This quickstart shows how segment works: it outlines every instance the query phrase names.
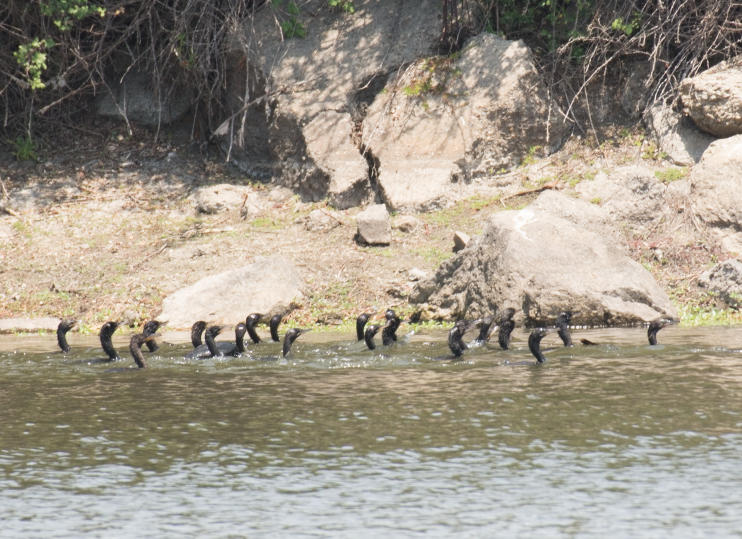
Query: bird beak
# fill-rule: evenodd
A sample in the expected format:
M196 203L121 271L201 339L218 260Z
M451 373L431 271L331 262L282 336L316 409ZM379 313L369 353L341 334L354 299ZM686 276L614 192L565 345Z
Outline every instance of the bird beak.
M143 341L146 342L147 342L161 336L161 334L160 333L157 333L150 335Z

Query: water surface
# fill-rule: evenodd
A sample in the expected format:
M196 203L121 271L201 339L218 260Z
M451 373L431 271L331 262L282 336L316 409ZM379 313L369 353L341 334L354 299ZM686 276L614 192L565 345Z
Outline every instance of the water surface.
M181 356L190 349L186 334L166 334L161 352L147 356L148 369L138 371L130 359L113 364L90 362L104 356L95 337L70 336L71 355L56 354L54 336L0 337L0 537L377 537L382 534L392 537L742 537L742 351L742 331L735 328L670 328L659 332L660 347L648 347L645 328L574 331L573 335L604 343L598 347L554 348L542 366L513 366L506 363L533 359L525 346L526 332L517 329L513 350L505 353L494 346L470 350L459 363L429 360L447 354L444 331L416 334L408 343L370 353L349 334L310 334L299 339L290 358L185 360ZM278 344L263 344L250 349L253 355L264 358L281 354ZM116 347L128 359L127 337L116 337ZM556 347L558 342L550 336L543 343Z

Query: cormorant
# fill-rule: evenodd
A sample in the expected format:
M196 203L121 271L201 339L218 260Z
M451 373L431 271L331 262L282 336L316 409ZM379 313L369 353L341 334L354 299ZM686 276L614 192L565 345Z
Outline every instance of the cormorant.
M509 349L512 331L514 330L515 324L513 317L516 312L514 308L507 308L500 312L499 312L496 318L496 325L491 327L491 331L498 327L498 341L501 348L505 350Z
M193 324L191 331L191 341L193 345L194 349L198 349L199 347L203 346L202 337L201 337L208 324L207 322L203 321L198 321Z
M115 322L111 321L106 323L101 327L99 335L101 345L104 351L108 356L108 361L116 361L121 359L118 355L112 343L112 335L121 324L121 322Z
M382 341L383 345L388 346L397 341L397 337L396 332L402 322L402 321L396 314L394 310L388 309L385 313L385 317L388 323L383 327L382 334Z
M454 355L454 358L458 358L462 356L465 350L468 348L466 344L463 340L464 335L466 332L482 322L482 320L471 321L459 320L455 324L451 331L449 332L448 343L450 349Z
M561 311L557 317L555 325L558 331L558 335L563 342L565 347L572 347L573 343L571 337L569 325L570 325L572 316L576 316L580 314L579 312L567 311Z
M278 314L272 317L269 322L271 338L273 342L280 342L280 338L278 334L278 328L282 320L282 315Z
M488 341L490 337L491 332L491 328L495 319L495 315L489 315L482 319L481 322L480 332L478 336L474 341L483 343Z
M263 315L257 313L253 313L248 316L245 323L247 330L248 335L255 345L262 342L255 329L255 327L259 322Z
M292 328L286 332L284 337L283 348L283 356L285 357L291 352L291 348L295 340L301 335L312 330L310 329L304 329Z
M246 325L241 323L235 326L235 330L236 344L228 341L222 341L216 342L215 339L223 330L229 328L229 325L223 326L211 326L206 330L205 337L206 344L200 346L185 356L188 359L203 359L228 355L234 356L244 352L244 337L246 329ZM210 340L213 346L209 344Z
M364 329L370 318L377 314L376 312L372 313L364 313L357 317L356 323L357 337L358 341L364 340L365 336ZM376 330L380 329L380 327Z
M373 324L366 327L364 334L364 339L367 346L369 350L376 350L376 345L374 341L374 337L383 326Z
M130 340L129 349L139 369L143 369L147 367L145 361L141 348L143 344L151 342L157 337L161 335L157 333L151 334L142 333L140 334L133 335Z
M63 319L58 326L57 331L56 330L58 344L61 349L62 353L67 353L71 350L66 340L66 335L73 327L79 323L79 321L72 319Z
M540 344L543 337L548 334L559 330L555 328L536 328L531 333L528 340L528 348L537 360L537 363L544 363L546 360L540 349Z
M658 318L650 322L647 333L650 346L651 345L657 345L657 333L662 329L668 326L676 323L676 321L672 319L668 318Z
M151 335L155 334L163 323L155 320L146 322L143 327L142 334L147 335ZM155 339L147 340L145 342L150 353L151 352L156 352L159 348L159 347Z

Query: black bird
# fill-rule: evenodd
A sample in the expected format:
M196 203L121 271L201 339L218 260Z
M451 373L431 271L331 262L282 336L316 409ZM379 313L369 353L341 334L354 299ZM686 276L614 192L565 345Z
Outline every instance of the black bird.
M312 330L310 329L304 329L292 328L285 333L283 344L283 356L285 357L291 352L291 348L295 340L301 335Z
M676 321L672 319L668 318L658 318L650 322L647 333L650 346L651 345L657 345L657 333L662 329L668 326L676 323Z
M101 328L99 335L101 345L104 351L108 356L108 361L116 361L121 359L115 349L112 343L112 335L121 324L121 322L115 322L111 321L104 324Z
M269 322L271 338L273 342L280 342L280 338L278 334L278 328L282 320L282 315L278 314L272 317Z
M475 340L475 342L481 342L483 343L489 340L491 333L491 328L495 319L495 315L489 315L482 319L481 322L480 332L478 336Z
M572 347L573 345L569 327L571 322L571 318L580 314L579 312L567 311L561 311L557 317L555 325L558 331L558 335L563 342L565 347Z
M240 323L235 328L235 335L237 344L227 341L222 341L216 342L215 339L223 330L231 326L211 326L206 330L205 337L206 344L201 345L184 357L188 359L204 359L212 357L218 357L226 355L234 355L244 352L244 334L246 329L244 324ZM243 342L242 348L240 349L240 341ZM211 340L213 346L208 345Z
M491 331L498 327L498 341L501 348L506 350L510 348L511 335L515 325L513 318L516 311L514 308L507 308L497 314L497 322L495 326L492 326Z
M535 328L529 336L528 343L529 349L536 359L538 364L544 363L546 359L540 349L540 344L543 337L548 334L559 330L554 328Z
M58 344L61 349L62 353L67 353L71 350L66 340L66 335L74 326L78 324L78 321L73 319L63 319L58 326L57 331L56 330Z
M259 322L263 315L257 313L253 313L248 316L245 323L247 330L248 335L255 345L262 342L255 329L255 327Z
M449 332L448 343L450 349L454 355L454 358L458 358L462 356L464 352L468 348L466 344L463 340L464 335L466 332L482 322L482 320L471 321L459 320L455 324L451 331Z
M364 313L357 317L356 323L357 337L358 341L364 340L365 336L364 329L370 318L377 314L376 312L372 313Z
M397 338L396 332L402 322L401 318L397 316L394 310L388 309L385 313L385 317L388 323L383 327L382 334L382 341L383 345L388 346L396 342Z
M376 345L374 341L374 337L383 326L377 325L372 325L374 324L368 326L365 330L364 337L365 342L369 350L376 350Z
M191 341L193 345L194 349L198 349L199 347L203 346L202 337L201 337L208 324L207 322L203 321L198 321L193 324L191 331Z
M142 334L147 335L151 335L155 334L163 323L155 320L151 320L144 324ZM156 352L159 348L159 347L155 339L147 340L145 342L150 353L151 352Z
M129 349L138 368L142 369L146 368L145 360L141 348L143 344L151 342L161 334L149 334L144 333L133 335L130 340Z

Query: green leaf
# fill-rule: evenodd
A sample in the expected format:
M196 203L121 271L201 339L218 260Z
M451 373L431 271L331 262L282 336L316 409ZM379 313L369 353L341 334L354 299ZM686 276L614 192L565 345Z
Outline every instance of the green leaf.
M292 1L287 5L287 10L290 14L294 15L298 15L300 14L300 10L296 3Z

